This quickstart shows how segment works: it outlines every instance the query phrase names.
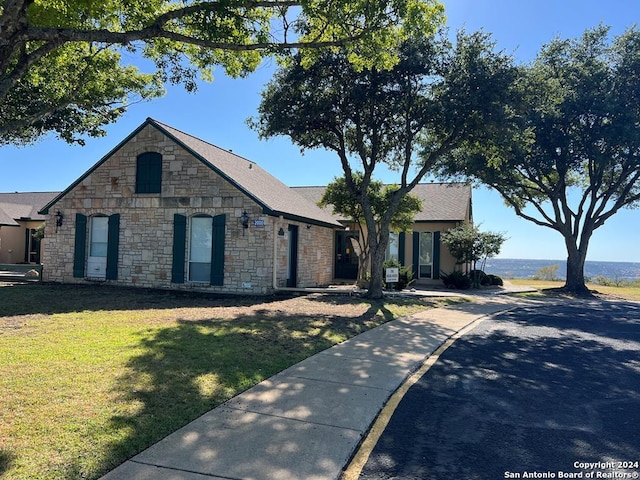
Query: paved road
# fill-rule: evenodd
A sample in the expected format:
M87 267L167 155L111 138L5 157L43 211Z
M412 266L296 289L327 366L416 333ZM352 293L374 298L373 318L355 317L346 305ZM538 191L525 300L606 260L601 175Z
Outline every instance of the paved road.
M640 303L591 301L524 307L485 321L446 350L440 359L404 397L363 470L360 479L487 480L510 478L640 478ZM632 462L628 466L617 462Z

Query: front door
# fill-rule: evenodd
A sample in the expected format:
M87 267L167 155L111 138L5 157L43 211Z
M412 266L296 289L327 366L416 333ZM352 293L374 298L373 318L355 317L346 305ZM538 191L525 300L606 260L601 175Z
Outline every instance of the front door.
M91 217L90 224L90 236L89 255L87 261L87 278L106 280L107 253L108 249L108 217L103 216Z
M287 270L287 287L294 288L297 286L297 275L298 253L298 226L294 225L289 225L288 229L289 237L288 265Z
M335 278L340 279L357 279L358 267L358 257L354 249L353 242L357 242L358 233L346 230L342 230L335 233Z

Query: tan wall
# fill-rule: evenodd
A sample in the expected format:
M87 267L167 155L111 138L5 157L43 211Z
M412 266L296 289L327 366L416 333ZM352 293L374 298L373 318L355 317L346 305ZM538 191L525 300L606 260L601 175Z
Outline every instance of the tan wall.
M18 226L0 226L0 263L12 264L25 262L25 231L28 229L36 229L44 222L40 221L20 221Z
M43 252L44 280L69 283L82 283L88 280L73 277L73 265L76 212L87 216L120 214L118 279L109 283L156 288L188 289L240 293L266 293L272 290L274 281L273 258L286 246L276 232L281 225L287 230L287 220L265 216L261 207L153 127L147 126L70 191L50 209L45 235ZM197 214L217 215L226 214L224 286L212 286L193 283L171 284L171 275L173 252L173 218L176 213L190 217ZM328 283L331 278L322 262L310 266L320 257L332 258L332 229L314 226L307 231L305 224L300 224L298 286L307 286ZM143 152L159 152L163 157L162 193L158 194L135 194L136 157ZM59 209L64 215L64 223L55 234L52 214ZM246 209L250 218L250 228L243 233L240 217ZM252 222L262 218L266 225L262 228L254 227ZM275 281L279 282L283 272L277 271ZM313 248L308 245L309 241L315 242Z
M413 226L413 231L418 232L442 232L455 227L459 223L449 222L430 222L428 223L418 223ZM440 271L447 273L452 272L456 267L456 261L445 245L440 243ZM411 265L413 257L413 241L411 233L408 232L406 236L405 255L405 261L406 265ZM441 280L428 279L422 278L416 281L421 284L440 284Z

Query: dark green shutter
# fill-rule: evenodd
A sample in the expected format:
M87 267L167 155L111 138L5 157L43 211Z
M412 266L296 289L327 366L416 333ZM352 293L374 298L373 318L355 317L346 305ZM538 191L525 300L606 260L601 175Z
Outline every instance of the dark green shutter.
M406 251L405 253L406 247L405 243L406 241L406 236L405 232L400 232L399 235L398 257L399 263L400 261L401 266L405 266L405 259Z
M224 283L224 268L225 246L225 232L226 214L213 216L213 225L211 271L210 284L216 286L222 286Z
M436 231L433 235L433 278L437 280L440 278L439 271L440 273L440 231Z
M412 254L413 262L413 278L417 279L419 271L419 254L420 236L420 232L413 232L413 256Z
M138 155L137 159L136 180L136 193L161 193L162 166L162 155L155 152L147 152Z
M85 260L86 248L87 226L87 218L84 214L77 213L75 223L75 234L74 253L73 276L76 278L83 278L85 274Z
M172 276L171 283L184 283L185 258L186 236L186 216L178 214L174 214L173 245Z
M106 279L111 280L117 280L118 276L118 264L119 242L119 234L120 214L114 214L109 216L108 221L108 237L107 252L106 275Z

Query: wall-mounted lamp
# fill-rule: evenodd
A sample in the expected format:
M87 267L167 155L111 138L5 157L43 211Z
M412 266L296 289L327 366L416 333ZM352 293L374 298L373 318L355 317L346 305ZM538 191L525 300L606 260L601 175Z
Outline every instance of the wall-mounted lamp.
M311 225L309 224L307 224L306 227L306 229L311 229Z
M244 235L245 230L249 228L249 216L246 210L244 210L240 218L240 219L242 223L243 233L243 237Z
M278 231L278 236L284 236L285 234L285 232L283 228L281 226Z
M62 225L64 216L63 215L60 211L61 210L57 210L54 216L55 220L55 230L57 234L59 227L63 226Z

